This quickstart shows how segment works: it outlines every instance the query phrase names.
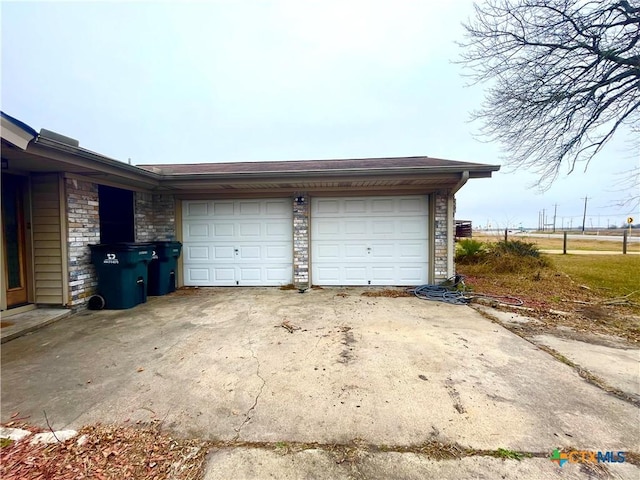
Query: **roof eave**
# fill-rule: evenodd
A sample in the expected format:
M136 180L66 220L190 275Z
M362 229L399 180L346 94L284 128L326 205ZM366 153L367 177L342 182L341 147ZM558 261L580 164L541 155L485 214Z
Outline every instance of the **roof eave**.
M38 135L29 150L46 157L45 151L54 151L65 154L65 162L71 164L83 167L104 173L131 178L136 180L148 187L157 187L160 182L161 176L156 173L148 171L96 153L86 149L70 145L47 138ZM41 148L45 152L37 152Z
M469 172L470 178L486 178L491 177L491 173L500 169L500 165L489 165L479 164L460 167L461 166L415 167L375 168L340 169L325 170L321 169L276 171L262 172L202 173L176 174L165 174L161 175L163 181L200 181L213 180L217 181L247 179L261 179L284 178L312 176L319 177L348 177L410 175L431 175Z

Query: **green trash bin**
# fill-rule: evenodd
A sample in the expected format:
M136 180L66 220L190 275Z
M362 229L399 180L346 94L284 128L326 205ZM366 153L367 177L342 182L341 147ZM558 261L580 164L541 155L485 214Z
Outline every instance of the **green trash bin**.
M147 243L117 243L115 244L102 244L90 245L92 260L98 274L98 293L104 300L103 308L112 309L128 309L147 301L147 264L152 260L154 245Z
M149 263L148 282L147 294L151 296L161 296L175 291L176 287L176 278L177 260L181 254L182 244L176 241L160 241L154 242L155 252L154 259Z

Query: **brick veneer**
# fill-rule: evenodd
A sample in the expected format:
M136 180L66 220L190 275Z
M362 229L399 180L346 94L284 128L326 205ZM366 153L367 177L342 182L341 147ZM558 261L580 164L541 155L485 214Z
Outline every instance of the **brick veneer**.
M135 237L137 242L149 242L175 239L175 203L173 195L166 195L136 192L135 197Z
M449 196L448 192L436 192L433 196L435 206L434 210L435 216L433 223L434 231L434 279L436 282L447 279L449 275L448 268L448 257L450 250L449 243L453 243L453 238L448 238L448 219L449 215L448 208L448 200Z
M100 239L99 205L98 188L96 184L75 179L66 179L65 183L67 203L68 255L69 293L69 306L73 307L83 305L90 296L96 292L97 280L95 269L91 262L91 253L88 244L99 243Z
M294 195L293 202L293 252L294 274L294 285L298 288L309 288L309 200L308 196L305 192L301 192Z

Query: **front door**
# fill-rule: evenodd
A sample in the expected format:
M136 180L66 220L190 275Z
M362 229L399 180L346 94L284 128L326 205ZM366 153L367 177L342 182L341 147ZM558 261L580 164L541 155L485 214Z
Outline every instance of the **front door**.
M28 299L27 286L27 269L25 215L24 208L25 178L8 174L2 174L2 211L4 258L5 271L3 272L6 291L6 299L8 308L26 304Z

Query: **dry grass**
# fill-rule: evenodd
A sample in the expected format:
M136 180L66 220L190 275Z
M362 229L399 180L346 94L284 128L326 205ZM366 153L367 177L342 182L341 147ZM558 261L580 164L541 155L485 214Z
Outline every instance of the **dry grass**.
M362 293L361 296L370 297L387 297L392 298L409 297L413 297L413 294L404 289L371 289L373 290L368 290Z
M522 299L525 307L531 308L542 324L534 328L542 330L566 325L576 332L610 334L635 342L640 342L640 288L636 288L640 263L640 257L575 255L571 256L553 257L553 267L497 274L486 265L458 265L458 272L466 276L465 284L475 292L496 295L510 295Z
M569 250L613 251L616 252L622 252L622 242L613 241L597 240L597 237L588 235L583 239L568 239L567 248ZM536 244L540 250L562 250L563 246L563 238L532 237L521 234L508 235L509 240L521 240ZM498 242L504 240L504 235L481 235L474 234L473 239L485 242ZM640 252L640 243L634 242L628 242L627 252Z

